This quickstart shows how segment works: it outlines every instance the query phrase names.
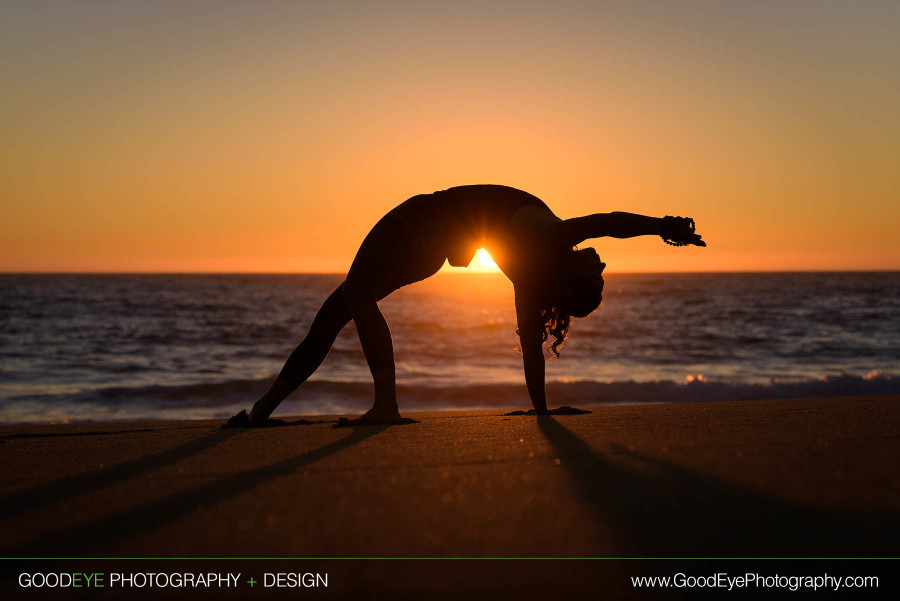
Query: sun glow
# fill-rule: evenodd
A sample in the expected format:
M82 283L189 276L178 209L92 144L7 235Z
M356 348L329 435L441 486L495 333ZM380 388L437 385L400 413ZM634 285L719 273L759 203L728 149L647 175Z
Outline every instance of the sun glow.
M0 2L0 57L0 71L12 82L0 112L4 172L0 180L0 272L264 272L345 273L366 234L386 213L413 195L469 184L506 184L542 198L561 219L619 210L652 216L691 215L709 247L674 250L653 236L598 242L603 259L618 272L899 270L897 181L900 36L895 35L898 2L857 2L852 12L841 2L756 4L702 0L689 10L675 3L569 2L565 11L545 2L418 2L269 2L264 12L245 2L221 2L213 21L186 2L94 2L89 10L74 2ZM481 252L466 273L500 274ZM490 244L506 268L503 240L484 237L486 229L470 240ZM501 4L516 8L512 18Z
M479 263L479 266L485 270L499 270L499 268L495 261L491 258L490 254L483 248L479 248L476 253L476 257Z

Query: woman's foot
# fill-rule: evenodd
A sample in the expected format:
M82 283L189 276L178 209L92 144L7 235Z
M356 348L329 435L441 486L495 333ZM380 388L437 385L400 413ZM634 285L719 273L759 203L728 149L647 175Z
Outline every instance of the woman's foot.
M358 418L352 419L340 418L334 427L344 427L374 425L393 425L400 424L417 423L416 421L408 418L403 418L396 407L374 407Z
M220 427L222 428L245 428L250 427L250 419L245 409L241 411L230 418L229 418L227 422Z
M231 417L221 428L241 428L264 427L270 427L288 425L284 420L272 419L255 420L252 416L247 414L246 410L242 410L237 414Z
M515 411L505 414L505 416L526 415L572 415L589 414L591 411L579 409L568 406L562 406L555 409L547 411L538 411L531 409L526 411L522 410Z

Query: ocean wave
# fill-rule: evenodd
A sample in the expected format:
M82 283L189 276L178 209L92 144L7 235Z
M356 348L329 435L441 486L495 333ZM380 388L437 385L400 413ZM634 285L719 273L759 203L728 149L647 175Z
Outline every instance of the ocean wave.
M683 383L677 383L669 380L645 382L623 381L602 382L584 381L550 384L549 389L556 399L577 402L617 402L696 402L804 398L820 398L848 396L900 394L900 378L874 371L864 376L847 373L813 379L782 381L775 379L762 383L744 383L720 380L705 380L702 376L694 377Z
M30 395L5 399L0 406L0 422L44 421L50 415L57 417L70 414L78 419L167 419L225 415L236 408L247 407L267 390L273 378L236 380L176 386L109 387L68 394ZM548 384L548 395L552 404L604 405L609 404L728 401L900 394L900 378L875 371L863 376L847 373L814 379L749 383L709 380L697 375L680 384L670 380L650 381L553 381ZM427 386L397 386L401 409L406 411L520 407L529 404L524 383L485 383L479 384ZM371 403L372 387L370 382L315 380L306 383L287 402L281 412L319 414L355 412L364 409Z

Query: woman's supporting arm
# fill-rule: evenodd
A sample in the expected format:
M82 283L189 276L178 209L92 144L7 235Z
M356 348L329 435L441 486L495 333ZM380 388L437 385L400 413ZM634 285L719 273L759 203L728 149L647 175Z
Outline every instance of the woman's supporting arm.
M525 295L516 293L516 305L519 339L523 357L523 362L526 386L535 411L540 414L548 412L545 387L545 360L543 355L542 336L542 325L540 321L540 313Z
M526 346L523 342L522 346L524 369L527 389L532 403L536 412L540 414L547 413L548 409L545 388L545 360L543 354L542 347L539 342L536 346Z

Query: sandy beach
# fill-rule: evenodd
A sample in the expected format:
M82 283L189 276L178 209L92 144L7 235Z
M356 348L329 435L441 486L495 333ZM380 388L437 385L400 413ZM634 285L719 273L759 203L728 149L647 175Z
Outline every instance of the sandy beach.
M900 397L880 397L595 407L590 414L552 417L505 416L501 410L407 414L419 423L389 427L332 428L333 418L308 418L327 422L262 429L219 430L220 421L97 423L5 426L0 429L2 472L2 555L8 557L716 557L873 557L893 555L900 528L900 481L896 463L900 453Z
M420 422L406 426L336 429L329 423L250 430L220 430L218 421L3 426L2 430L2 549L5 556L393 556L593 557L597 556L874 555L900 516L900 495L896 462L900 454L900 399L893 397L601 407L586 415L538 418L487 411L407 414Z

